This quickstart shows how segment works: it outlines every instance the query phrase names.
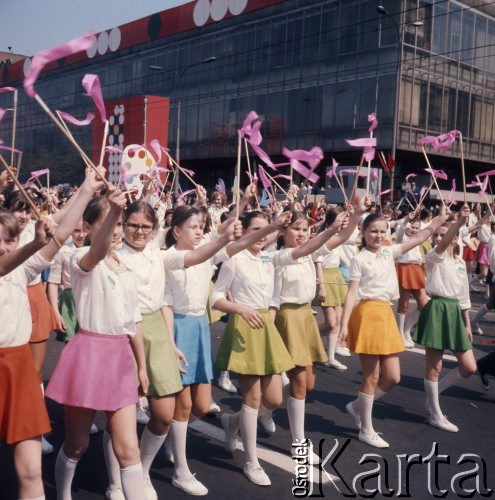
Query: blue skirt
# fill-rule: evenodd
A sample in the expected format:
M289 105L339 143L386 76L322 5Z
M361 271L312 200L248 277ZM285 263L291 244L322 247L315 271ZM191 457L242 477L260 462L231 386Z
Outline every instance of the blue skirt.
M188 373L180 375L183 386L204 383L210 383L213 378L213 373L211 349L211 341L210 330L207 316L196 316L174 313L174 337L177 348L182 351L188 361L188 366L183 367Z

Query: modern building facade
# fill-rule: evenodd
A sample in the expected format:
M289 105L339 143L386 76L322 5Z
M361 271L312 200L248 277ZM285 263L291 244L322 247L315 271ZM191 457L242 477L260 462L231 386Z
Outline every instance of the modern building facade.
M91 110L91 102L82 95L81 78L87 73L99 74L106 100L139 95L157 95L171 98L169 145L172 151L176 148L178 107L180 101L180 162L196 170L200 180L211 187L218 176L230 181L236 159L237 130L248 112L254 109L262 116L263 148L278 161L283 147L305 150L319 144L327 155L319 172L322 179L332 155L342 164L358 164L360 152L350 149L344 139L367 136L369 112L376 111L380 124L376 131L379 149L395 152L398 173L421 172L426 165L416 145L419 137L457 129L463 131L467 170L482 171L487 163L495 163L495 6L475 0L304 0L197 0L98 34L91 50L51 65L40 77L36 90L51 106L81 117ZM25 152L26 169L57 164L61 182L81 171L79 159L36 103L21 95L16 144ZM0 70L0 83L19 86L29 63L28 58ZM460 173L459 145L432 158L436 166ZM76 138L90 152L92 145L91 126L74 131ZM7 143L11 132L7 119L0 123L0 135ZM9 107L8 94L1 94L0 107ZM389 14L378 13L376 5L381 4ZM214 57L210 65L201 62Z

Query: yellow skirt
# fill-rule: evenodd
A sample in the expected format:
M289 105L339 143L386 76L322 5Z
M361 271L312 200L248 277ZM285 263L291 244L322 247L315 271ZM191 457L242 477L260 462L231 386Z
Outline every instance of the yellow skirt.
M344 304L347 291L347 286L341 273L339 268L324 268L323 271L324 282L325 282L326 297L325 301L318 300L318 295L315 299L315 305L319 305L323 307L333 307L340 306Z
M263 376L280 373L294 368L294 364L290 355L285 346L280 334L277 330L268 310L259 308L258 313L263 317L264 327L258 329L252 328L239 314L231 314L223 335L216 360L217 369L231 371L238 374Z
M365 300L361 300L352 311L348 325L348 331L347 344L350 350L359 354L382 355L387 355L401 352L405 350L404 346L390 303L386 301Z
M314 363L323 363L329 360L322 342L317 323L311 311L310 304L283 304L276 315L275 324L296 366L310 366Z

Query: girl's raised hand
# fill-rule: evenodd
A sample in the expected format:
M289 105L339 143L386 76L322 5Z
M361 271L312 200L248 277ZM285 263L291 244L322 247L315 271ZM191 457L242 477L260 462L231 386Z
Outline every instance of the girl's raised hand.
M50 240L53 236L55 232L55 229L51 220L45 217L41 217L36 223L35 228L35 240L41 244L44 245L48 244Z
M121 190L114 186L109 186L106 195L109 203L114 207L121 209L125 208L126 202L126 198L125 194Z
M105 178L106 169L102 166L96 167L97 173L92 167L87 167L85 173L85 178L80 188L86 188L93 193L102 189L105 185L103 180L101 179Z
M360 199L358 203L357 210L361 213L363 213L367 211L371 206L371 198L369 195L365 195Z
M349 215L345 212L340 212L337 216L333 223L331 224L330 229L333 232L338 232L342 229L348 225L349 217Z
M287 212L283 212L277 217L273 220L272 224L276 229L280 230L286 227L290 224L291 214L289 211L285 211Z

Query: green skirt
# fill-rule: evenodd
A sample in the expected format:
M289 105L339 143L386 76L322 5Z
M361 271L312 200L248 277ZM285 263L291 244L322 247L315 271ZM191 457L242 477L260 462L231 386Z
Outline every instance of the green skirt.
M64 289L61 296L60 303L60 313L64 320L66 326L66 330L62 334L62 340L67 343L75 334L78 330L77 315L73 296L72 289ZM60 338L59 336L56 338Z
M317 295L313 301L313 306L332 307L341 306L344 304L347 291L347 286L341 273L339 268L324 268L323 271L324 282L326 293L326 298L324 301L320 301Z
M215 363L218 370L228 370L238 374L262 376L280 373L294 368L294 364L267 309L258 310L264 321L264 327L259 329L251 328L247 322L238 314L231 314L223 335Z
M146 314L142 314L142 324L144 349L149 385L147 396L161 397L177 393L183 388L182 385L178 365L170 337L160 310L153 313Z
M468 336L464 324L458 300L444 298L433 296L421 311L418 321L412 336L415 342L426 347L442 350L448 349L452 351L466 351L473 348Z

